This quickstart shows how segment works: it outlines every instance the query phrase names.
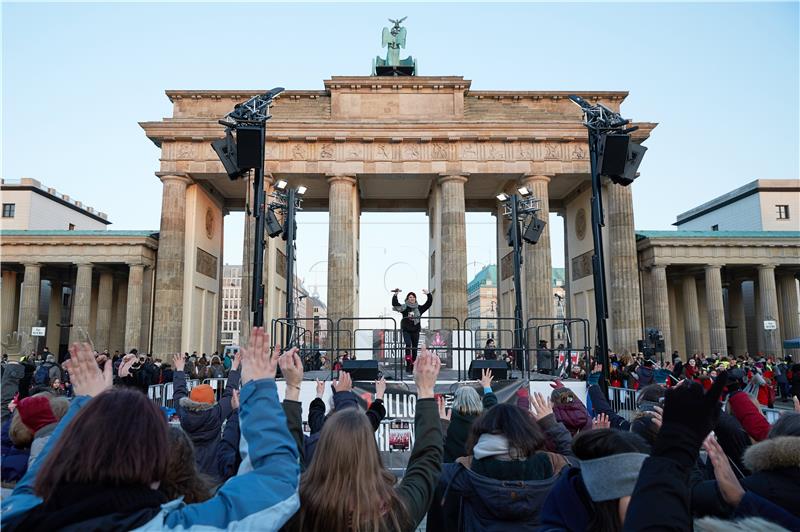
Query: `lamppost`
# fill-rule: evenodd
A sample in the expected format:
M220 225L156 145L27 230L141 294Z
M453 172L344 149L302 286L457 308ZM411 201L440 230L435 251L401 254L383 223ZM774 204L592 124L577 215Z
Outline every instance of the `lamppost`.
M602 230L604 223L601 176L607 176L613 183L624 186L630 185L637 177L636 171L647 148L630 141L630 134L638 129L638 126L628 127L630 120L622 118L620 114L599 103L593 106L577 95L569 95L570 100L583 109L584 123L588 130L592 192L592 211L593 251L592 262L595 304L595 312L597 323L597 335L599 354L603 368L603 378L600 387L606 388L609 377L608 344L607 322L608 312Z
M286 243L286 296L287 340L285 348L291 346L293 341L294 303L294 269L296 232L297 234L296 212L301 209L302 198L308 188L302 185L295 188L290 188L284 179L277 182L271 195L273 199L268 206L266 221L268 234L271 239L282 234L282 238ZM274 211L283 211L284 222L282 226Z
M546 223L535 216L539 209L539 199L533 198L530 190L523 186L517 189L517 193L510 195L502 192L495 197L504 205L504 216L511 221L507 237L508 243L513 249L515 305L514 313L515 323L514 346L515 358L518 369L524 371L527 365L524 353L524 339L523 335L524 325L522 311L521 269L522 261L522 240L532 244L536 243ZM519 226L530 218L523 232Z

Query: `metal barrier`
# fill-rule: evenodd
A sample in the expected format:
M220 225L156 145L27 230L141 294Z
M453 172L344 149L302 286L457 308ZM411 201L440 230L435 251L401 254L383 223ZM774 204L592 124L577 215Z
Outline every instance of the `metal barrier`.
M169 408L174 408L174 400L173 396L174 390L174 383L170 382L164 384L150 385L147 392L148 398L158 406ZM191 391L191 389L200 384L200 381L196 379L186 380L187 387L187 391Z
M491 318L471 317L464 320L464 331L465 339L463 351L464 359L463 364L465 368L470 367L466 360L468 352L472 354L470 361L480 358L485 358L486 345L477 345L476 336L485 331L497 334L491 337L495 340L495 352L498 360L504 360L509 363L512 369L521 370L519 363L527 359L525 345L519 346L514 346L516 334L522 327L522 322L516 318L510 317L499 317ZM481 321L497 322L497 328L480 328ZM470 323L478 321L478 327L470 327ZM502 328L503 323L508 323L510 328ZM511 347L505 342L511 341Z
M526 345L529 351L526 358L527 368L529 377L533 364L531 353L538 357L540 350L539 345L542 340L547 341L550 347L543 350L548 352L551 359L551 371L556 375L563 377L573 375L573 356L577 353L577 360L584 372L588 375L589 371L588 365L591 352L591 348L589 344L589 320L578 318L529 318L526 323L525 333ZM554 348L555 342L559 342L560 347ZM560 360L562 352L565 356L563 361ZM541 371L537 360L537 371ZM561 335L556 335L557 330L561 331Z
M613 387L608 387L608 399L612 409L620 415L630 421L637 409L637 391L632 389Z
M202 383L210 385L215 395L215 400L218 401L222 398L227 384L228 378L212 378L210 379L205 379Z

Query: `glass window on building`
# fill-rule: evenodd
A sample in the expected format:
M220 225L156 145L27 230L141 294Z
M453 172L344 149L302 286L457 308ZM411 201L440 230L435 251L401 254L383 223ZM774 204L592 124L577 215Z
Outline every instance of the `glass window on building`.
M2 203L2 218L15 218L15 203Z
M782 220L788 220L790 217L789 209L789 205L776 205L777 211L777 219ZM4 218L5 216L5 204L4 206Z

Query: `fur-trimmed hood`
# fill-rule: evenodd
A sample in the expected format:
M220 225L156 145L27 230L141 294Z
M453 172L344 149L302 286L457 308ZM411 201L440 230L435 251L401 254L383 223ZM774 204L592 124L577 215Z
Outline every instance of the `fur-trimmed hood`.
M748 448L744 455L744 463L752 472L766 471L785 468L796 467L800 467L800 436L781 436L762 441Z
M179 403L182 408L189 411L196 412L200 412L213 409L216 403L209 403L193 401L188 397L184 397L180 399Z

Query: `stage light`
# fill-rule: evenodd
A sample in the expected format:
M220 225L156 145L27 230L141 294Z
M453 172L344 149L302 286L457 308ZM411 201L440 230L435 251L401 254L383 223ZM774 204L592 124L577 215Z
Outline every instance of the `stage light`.
M532 193L531 192L527 187L523 186L518 188L518 192L521 196L526 197L530 195Z
M240 168L237 162L237 154L236 145L231 130L226 130L226 134L224 138L216 140L211 142L212 149L215 151L223 165L224 168L230 179L235 180L247 173L247 169Z
M523 240L531 244L536 244L540 237L546 224L546 222L535 217L533 217L531 221L525 229L522 236Z
M296 190L296 194L301 196L305 194L307 190L307 188L308 187L300 185Z
M501 193L496 196L496 197L498 201L503 202L507 201L509 198L509 196L505 193Z
M286 188L288 184L287 181L281 179L280 181L279 179L275 186L277 189L282 191Z
M275 213L273 209L267 209L266 227L267 233L270 238L274 238L281 234L282 230L282 226Z

